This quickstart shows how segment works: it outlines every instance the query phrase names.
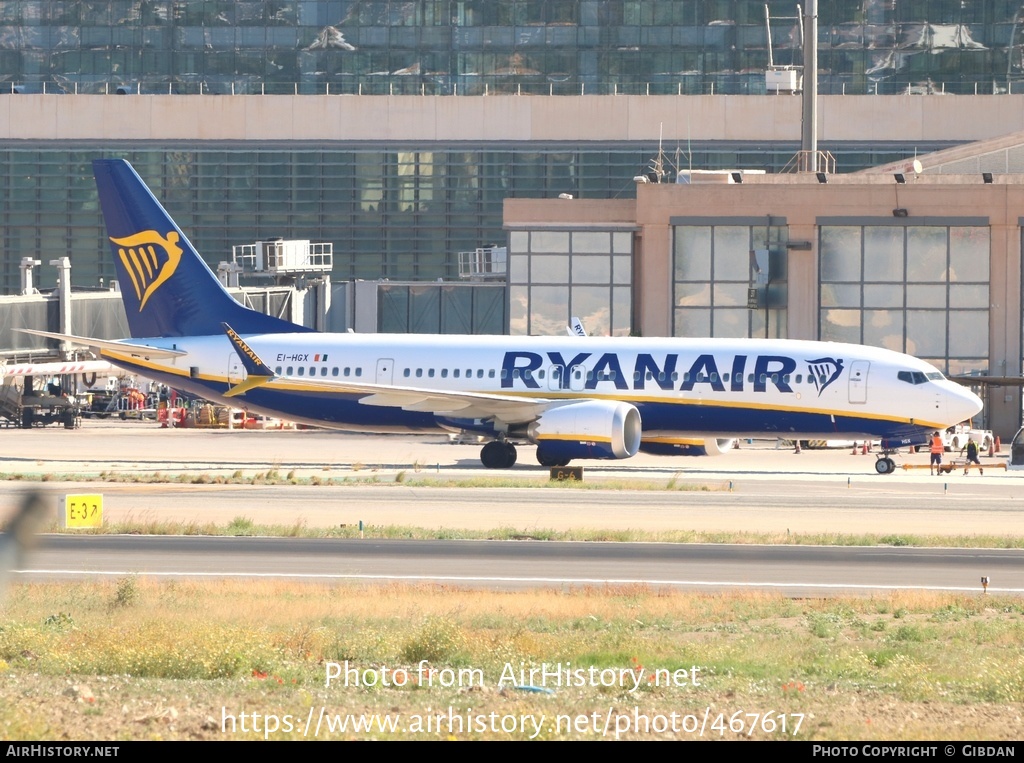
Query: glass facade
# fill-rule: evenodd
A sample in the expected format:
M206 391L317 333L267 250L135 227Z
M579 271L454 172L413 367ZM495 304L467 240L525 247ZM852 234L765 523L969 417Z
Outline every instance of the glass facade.
M750 338L754 337L783 338L787 337L787 249L788 229L782 224L723 218L710 224L689 224L673 219L673 335L683 337ZM757 250L762 251L760 264L769 263L768 283L758 296L755 305L748 301L748 290L754 286L758 262Z
M823 224L820 228L820 339L874 345L924 358L949 374L966 374L988 369L990 228L973 220L963 224L920 225L886 220L868 224Z
M441 94L526 93L764 93L769 50L764 0L359 0L339 1L111 0L104 2L50 2L39 0L0 0L0 82L34 91L114 92L119 85L133 92ZM904 0L899 1L819 0L819 85L822 93L1006 92L1024 77L1020 3L1006 1ZM795 2L770 1L771 41L775 64L799 64L801 59Z
M0 292L10 294L19 290L19 263L24 256L44 261L36 282L43 288L53 287L56 274L46 263L57 256L71 257L73 286L92 287L115 277L102 227L91 166L93 158L121 155L130 161L210 264L230 259L231 246L276 237L332 242L334 246L334 279L436 280L458 278L457 252L507 240L502 221L502 200L517 197L556 197L565 191L579 198L634 197L633 177L658 152L656 144L566 146L558 144L456 144L257 147L246 145L126 146L41 144L34 146L0 142L0 247ZM694 162L713 169L750 165L778 171L791 157L796 145L730 145L693 144ZM914 146L853 146L835 151L850 170L913 155Z
M505 308L506 304L505 284L462 284L425 282L413 284L379 283L377 287L378 310L377 330L382 333L458 334L506 334Z
M534 230L511 232L508 259L508 276L510 333L514 335L563 335L572 317L578 317L589 336L628 336L632 326L632 273L633 235L631 231L587 230Z

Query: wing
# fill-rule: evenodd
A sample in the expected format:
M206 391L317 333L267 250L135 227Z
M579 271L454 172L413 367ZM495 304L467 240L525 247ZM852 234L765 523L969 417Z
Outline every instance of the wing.
M556 400L519 395L435 390L422 388L283 376L276 376L259 386L284 391L327 391L342 394L363 394L360 404L387 407L394 407L409 411L429 412L441 416L471 419L495 419L510 424L526 423L534 420L550 407L562 403Z

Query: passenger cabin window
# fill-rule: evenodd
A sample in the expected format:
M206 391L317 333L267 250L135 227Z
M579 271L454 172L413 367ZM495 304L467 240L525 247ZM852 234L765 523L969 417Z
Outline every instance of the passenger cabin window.
M411 371L409 368L405 368L403 372L403 376L407 378L410 376Z
M417 378L421 378L423 374L423 369L421 368L417 368L415 374Z
M448 368L441 369L441 378L447 378L448 376L448 370Z
M362 371L361 367L357 367L355 370L355 376L357 377L361 377L362 373Z
M276 367L275 368L275 374L277 375L281 375L282 371L282 367L278 366Z
M332 370L332 376L337 377L339 374L339 368L337 367L333 367Z

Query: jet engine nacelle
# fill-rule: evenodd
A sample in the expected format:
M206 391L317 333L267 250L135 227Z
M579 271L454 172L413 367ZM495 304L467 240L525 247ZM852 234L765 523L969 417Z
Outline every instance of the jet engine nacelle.
M589 400L548 409L539 419L529 425L527 432L529 438L553 462L562 462L579 458L602 459L624 459L634 456L640 448L642 425L638 409L632 405L619 401Z
M733 448L735 440L711 438L702 439L692 438L657 438L642 441L640 447L642 452L654 455L681 456L718 456L724 454Z

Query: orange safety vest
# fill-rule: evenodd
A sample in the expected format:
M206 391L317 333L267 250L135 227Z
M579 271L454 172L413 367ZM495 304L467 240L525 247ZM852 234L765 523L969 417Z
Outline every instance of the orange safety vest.
M942 454L944 451L944 445L941 437L937 436L933 436L931 443L930 450L931 454Z

